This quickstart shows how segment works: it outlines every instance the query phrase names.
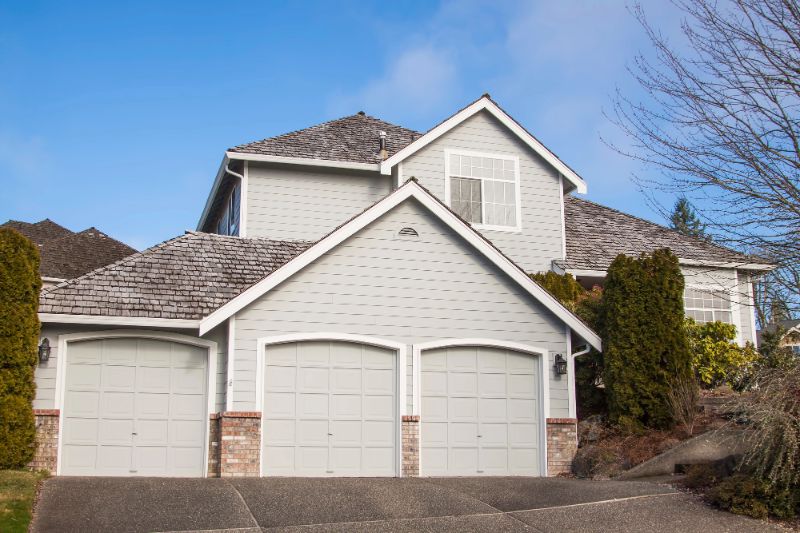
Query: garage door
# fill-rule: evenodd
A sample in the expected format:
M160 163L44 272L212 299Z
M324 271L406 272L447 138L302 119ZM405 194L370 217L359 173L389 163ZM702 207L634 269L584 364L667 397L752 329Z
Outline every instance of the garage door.
M519 475L540 475L540 449L541 427L539 419L539 362L537 356L502 349L481 347L450 347L422 352L421 360L421 474L431 476Z
M396 476L397 386L396 353L391 350L348 342L313 341L286 344L268 345L265 351L262 466L264 475L294 476Z
M130 338L114 338L68 343L62 440L61 473L66 475L129 476L185 476L200 477L204 475L204 451L208 424L207 401L207 352L205 348L157 340Z

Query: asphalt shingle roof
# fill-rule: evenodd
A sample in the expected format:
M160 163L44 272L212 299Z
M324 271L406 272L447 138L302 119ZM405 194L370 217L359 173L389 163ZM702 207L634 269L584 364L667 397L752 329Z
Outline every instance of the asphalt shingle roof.
M76 277L135 253L135 249L111 237L94 227L75 233L48 219L45 219L36 223L32 223L10 220L1 226L17 230L36 244L39 249L41 259L40 266L40 275L44 277L67 279Z
M308 242L282 241L254 238L242 238L195 232L188 232L183 235L72 280L64 282L44 291L41 296L39 311L43 313L182 319L201 319L311 246Z
M635 256L662 248L670 248L675 255L682 259L727 262L743 264L750 263L765 263L765 260L746 255L724 247L695 238L686 236L670 229L599 204L567 195L564 199L566 242L566 260L558 262L568 269L606 270L615 257L622 253Z
M386 146L389 157L421 136L421 133L360 113L334 120L296 131L230 148L229 152L249 153L284 157L303 158L373 164L381 163L379 148L379 131L386 131Z

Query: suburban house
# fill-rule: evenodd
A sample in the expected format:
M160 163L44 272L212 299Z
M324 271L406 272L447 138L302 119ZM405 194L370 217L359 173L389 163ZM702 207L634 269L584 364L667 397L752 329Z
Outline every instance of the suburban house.
M758 344L760 347L761 341L761 335L764 331L772 333L776 331L780 328L784 333L780 339L779 345L790 349L794 355L800 356L800 319L786 319L770 324L762 331L758 331Z
M0 226L13 229L21 233L36 245L40 253L40 273L44 288L48 288L68 279L75 278L135 253L138 251L92 227L79 232L74 232L48 219L34 223L10 220Z
M360 113L291 133L231 148L225 153L195 230L45 291L41 299L42 338L51 343L37 372L36 410L40 442L35 464L63 475L156 476L373 476L554 475L569 469L576 446L574 358L602 345L599 336L529 278L528 273L550 270L571 272L586 285L601 283L610 262L619 253L637 253L668 245L679 256L687 279L686 312L699 320L724 320L736 325L742 342L754 340L751 277L770 267L739 253L691 238L574 196L586 192L586 182L486 95L423 134Z

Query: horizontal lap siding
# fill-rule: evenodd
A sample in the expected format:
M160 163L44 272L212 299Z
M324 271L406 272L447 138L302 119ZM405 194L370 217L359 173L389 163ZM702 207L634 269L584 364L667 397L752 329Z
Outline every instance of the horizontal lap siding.
M292 333L333 332L367 335L410 345L417 343L448 338L487 338L524 343L548 349L553 353L565 353L565 336L563 324L492 265L413 200L408 200L236 315L235 410L253 410L255 406L256 340L260 337ZM567 383L551 374L551 416L568 417ZM420 236L419 240L398 239L397 232L406 225L415 228ZM407 408L410 413L413 369L409 352L407 368Z
M51 354L48 362L37 366L35 370L36 394L33 404L33 409L55 409L55 393L57 364L59 356L59 336L66 334L96 332L111 330L129 329L133 331L140 331L145 328L123 328L116 326L95 326L73 325L43 324L40 336L42 338L46 337L50 340L51 348ZM215 402L217 411L224 410L227 374L227 342L224 327L217 327L202 338L216 342L218 346L216 377L216 395ZM173 330L174 333L191 336L191 332L184 330Z
M514 233L482 230L483 234L526 271L533 272L550 270L552 259L562 258L561 189L556 171L547 163L536 155L501 123L484 111L470 118L403 162L403 179L415 177L436 196L444 200L445 149L518 156L520 161L522 232Z
M248 167L247 230L249 237L267 237L281 240L318 240L340 224L362 211L389 193L391 189L391 177L376 174L353 175L321 171L300 171L283 168L262 166L251 162Z

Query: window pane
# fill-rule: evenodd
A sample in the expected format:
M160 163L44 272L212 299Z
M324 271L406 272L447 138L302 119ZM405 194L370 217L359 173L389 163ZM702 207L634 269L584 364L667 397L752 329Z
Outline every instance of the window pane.
M732 323L731 311L716 311L715 314L715 319L718 321L728 323Z
M510 226L516 226L516 207L506 207L506 224Z
M471 216L470 221L476 223L482 223L481 203L471 203Z
M507 204L515 204L515 184L511 183L505 183L505 200Z
M470 200L471 202L480 204L482 199L481 196L481 182L478 180L469 180L469 186L471 187L471 191Z

